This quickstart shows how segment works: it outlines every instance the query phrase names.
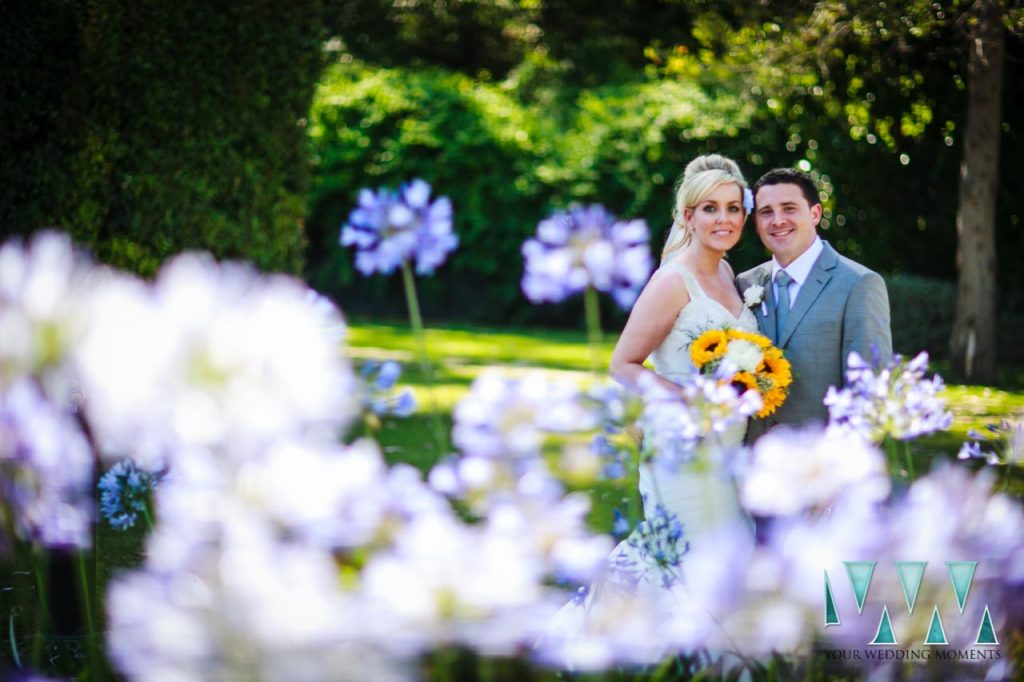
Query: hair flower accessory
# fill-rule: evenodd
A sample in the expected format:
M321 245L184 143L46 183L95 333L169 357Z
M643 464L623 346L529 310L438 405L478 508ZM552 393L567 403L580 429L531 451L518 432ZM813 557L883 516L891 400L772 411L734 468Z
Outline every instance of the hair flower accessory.
M743 188L743 205L746 212L748 214L752 213L754 208L754 197L752 191L748 188Z
M764 287L760 285L753 285L744 290L743 295L744 306L753 307L759 304L763 301Z

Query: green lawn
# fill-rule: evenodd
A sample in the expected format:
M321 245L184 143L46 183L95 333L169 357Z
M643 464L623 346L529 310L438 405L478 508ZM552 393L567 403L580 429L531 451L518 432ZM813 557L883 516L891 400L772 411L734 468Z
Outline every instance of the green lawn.
M462 326L429 328L426 335L431 368L435 383L433 395L442 417L445 433L450 427L450 409L468 392L470 383L483 370L493 368L515 373L541 368L554 374L591 382L590 353L584 332L532 330L516 332L505 329ZM356 364L371 359L393 359L404 364L400 383L414 390L421 412L409 419L385 419L377 436L389 461L410 463L426 471L438 458L429 418L422 413L431 403L429 390L418 364L415 340L407 325L357 322L350 329L349 352ZM926 472L937 459L954 458L970 429L982 430L987 424L1011 417L1024 418L1024 385L1020 381L1022 373L1009 368L1001 372L1009 385L1006 389L955 385L946 387L945 396L954 418L951 430L914 441L912 448L916 473ZM594 523L606 530L614 507L633 504L632 491L622 489L617 483L605 482L594 490ZM608 334L599 350L599 357L606 367L616 338ZM1015 480L1014 490L1021 493L1023 485ZM932 368L933 373L941 373L943 367Z

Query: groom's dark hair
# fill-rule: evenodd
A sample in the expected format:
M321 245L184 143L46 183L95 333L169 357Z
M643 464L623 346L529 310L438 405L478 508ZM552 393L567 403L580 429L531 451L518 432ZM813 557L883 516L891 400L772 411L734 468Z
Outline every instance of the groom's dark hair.
M817 186L811 177L799 171L788 168L778 168L769 171L760 177L753 186L752 191L755 199L760 188L767 185L788 184L793 184L798 186L811 207L820 203Z

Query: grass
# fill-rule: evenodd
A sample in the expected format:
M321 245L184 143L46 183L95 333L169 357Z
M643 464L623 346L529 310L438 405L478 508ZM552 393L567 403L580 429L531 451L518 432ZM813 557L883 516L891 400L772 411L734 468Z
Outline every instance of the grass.
M594 380L590 370L590 352L584 332L534 330L517 332L506 329L459 326L429 328L427 335L428 351L435 383L435 395L446 429L450 427L450 410L468 392L472 380L483 371L494 369L513 374L539 368L557 376L573 378L586 382ZM953 459L971 430L983 431L986 425L1008 418L1024 418L1024 373L1013 368L1003 368L1000 373L1008 385L1003 388L955 385L947 386L943 394L954 417L950 430L919 439L912 446L915 470L920 475L941 459ZM428 390L416 361L414 339L407 325L368 323L355 323L349 331L350 355L357 364L368 359L393 359L403 363L401 383L412 389L421 407L429 406ZM426 472L438 458L432 439L429 419L422 414L405 420L385 419L377 436L389 461L410 463ZM635 491L621 489L615 482L602 482L593 490L594 508L591 521L599 530L610 528L614 507L635 505ZM599 349L600 360L608 366L615 338L607 336ZM1015 481L1012 491L1024 495L1024 482ZM931 370L941 374L946 368L941 364Z

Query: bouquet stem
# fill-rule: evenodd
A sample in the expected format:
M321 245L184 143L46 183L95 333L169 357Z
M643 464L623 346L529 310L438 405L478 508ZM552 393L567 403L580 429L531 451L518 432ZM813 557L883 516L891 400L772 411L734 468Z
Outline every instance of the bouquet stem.
M429 397L433 432L438 455L444 454L446 448L446 440L441 422L434 390L434 384L432 368L428 354L424 327L421 314L411 265L407 261L402 264L403 281L411 325L416 339L419 362L427 385L427 392Z

